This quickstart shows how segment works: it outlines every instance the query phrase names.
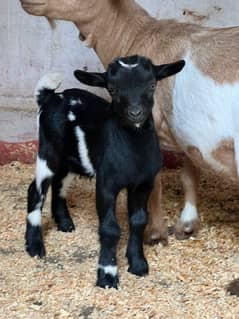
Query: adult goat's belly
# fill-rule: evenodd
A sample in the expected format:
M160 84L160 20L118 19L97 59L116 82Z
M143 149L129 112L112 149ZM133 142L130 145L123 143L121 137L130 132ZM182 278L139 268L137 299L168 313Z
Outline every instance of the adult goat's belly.
M172 116L170 119L170 123L174 135L178 143L187 155L199 166L211 169L234 178L238 177L239 167L239 81L232 84L219 84L201 72L192 62L190 58L186 58L186 65L183 71L176 76L173 92L173 105Z

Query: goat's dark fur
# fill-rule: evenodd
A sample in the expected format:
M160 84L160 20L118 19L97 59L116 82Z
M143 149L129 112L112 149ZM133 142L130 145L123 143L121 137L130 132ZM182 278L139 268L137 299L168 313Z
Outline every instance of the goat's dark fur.
M61 84L52 78L57 84L44 85L44 81L39 83L36 92L39 109L39 147L36 174L36 178L29 187L28 196L28 214L26 236L26 249L31 256L38 255L42 257L45 253L40 218L40 213L49 185L52 185L52 213L60 231L71 231L75 228L67 208L65 196L67 177L70 172L90 177L96 175L96 206L99 220L100 253L98 269L97 285L103 287L117 287L118 281L116 255L116 248L121 233L115 215L115 209L117 194L125 187L128 192L128 204L130 231L130 235L126 254L128 259L130 272L140 276L148 273L148 265L143 252L143 234L147 221L147 202L153 186L155 176L161 168L161 154L152 116L153 96L155 85L157 80L180 71L185 63L181 61L174 64L159 66L154 66L151 61L142 57L135 56L116 60L109 67L107 73L89 73L81 71L75 71L76 78L90 85L107 87L112 96L112 104L87 91L76 89L67 90L61 93L53 92Z

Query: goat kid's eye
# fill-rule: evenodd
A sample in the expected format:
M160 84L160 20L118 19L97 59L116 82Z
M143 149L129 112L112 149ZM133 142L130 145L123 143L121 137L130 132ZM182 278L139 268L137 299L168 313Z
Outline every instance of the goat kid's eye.
M156 88L156 84L154 83L153 82L150 86L150 88L154 90Z

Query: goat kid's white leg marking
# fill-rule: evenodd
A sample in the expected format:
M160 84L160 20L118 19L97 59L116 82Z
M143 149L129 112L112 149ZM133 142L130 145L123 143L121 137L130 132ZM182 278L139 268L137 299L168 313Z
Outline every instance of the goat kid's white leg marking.
M117 266L109 265L104 266L100 264L98 265L98 269L100 269L104 270L105 274L109 274L114 277L117 275Z
M203 73L193 62L188 53L185 59L186 63L184 69L176 75L173 93L173 111L172 118L170 119L172 127L178 143L186 152L188 146L194 146L199 149L203 157L204 161L217 171L228 171L227 167L218 161L211 155L212 151L216 149L222 140L229 139L235 140L239 134L239 81L232 84L227 83L221 84L217 83L211 78Z
M118 62L122 67L129 68L129 69L134 68L138 66L138 63L134 64L127 64L120 60L118 60Z
M198 219L199 217L198 218L197 208L189 202L186 202L184 207L181 213L180 220L184 223L192 222L193 221Z
M41 194L41 185L43 181L47 178L49 178L53 176L53 172L48 168L46 160L42 159L38 156L37 155L36 168L36 183L37 189Z
M71 111L69 111L68 116L67 116L70 122L71 121L75 121L76 119L76 118L75 114Z
M29 213L27 218L29 222L32 226L41 226L41 212L40 208L37 208L39 206L38 204L35 210Z
M47 74L40 79L37 84L35 88L34 94L36 98L40 93L40 91L44 89L55 90L60 86L62 81L63 81L63 75L60 73L49 73L51 74Z
M95 173L95 172L91 162L88 154L88 150L87 145L85 139L85 135L84 133L78 125L75 129L77 140L78 138L78 150L79 156L81 160L83 166L86 171L86 173L90 174L92 177Z
M68 174L62 181L62 186L60 190L60 195L62 198L66 198L67 192L68 189L75 176L76 175L72 173L68 173Z

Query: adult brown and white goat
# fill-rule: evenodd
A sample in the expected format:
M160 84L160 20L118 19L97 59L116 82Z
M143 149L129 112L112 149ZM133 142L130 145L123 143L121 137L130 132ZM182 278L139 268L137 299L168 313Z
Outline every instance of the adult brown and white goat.
M165 63L169 60L185 59L186 63L184 70L173 79L165 80L155 96L154 119L161 143L163 148L177 152L184 152L186 156L185 166L182 172L182 180L185 192L185 204L180 217L175 226L175 234L177 238L184 238L197 233L200 224L197 208L197 188L199 176L199 168L206 168L217 174L236 180L238 179L239 169L239 63L238 55L239 43L239 27L215 29L186 23L179 23L173 20L155 20L133 0L40 0L21 0L24 10L31 14L43 16L53 19L59 19L70 20L79 28L81 36L95 51L105 66L115 57L135 54L139 54L150 57L155 64ZM150 202L150 221L147 234L147 241L152 243L161 239L167 241L167 233L160 208L161 196L161 183L159 175L155 181L155 185Z

